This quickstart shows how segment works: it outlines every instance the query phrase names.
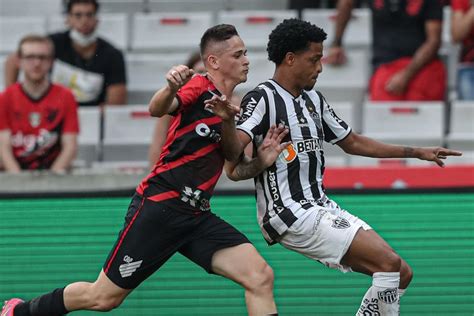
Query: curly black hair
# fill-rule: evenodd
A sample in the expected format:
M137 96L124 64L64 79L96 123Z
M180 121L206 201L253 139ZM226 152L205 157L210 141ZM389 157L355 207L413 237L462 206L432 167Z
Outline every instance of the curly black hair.
M328 37L324 30L308 22L294 18L291 19L286 19L282 22L273 30L269 36L269 41L267 47L268 59L277 65L281 64L285 56L289 52L299 52L308 49L311 42L321 43Z

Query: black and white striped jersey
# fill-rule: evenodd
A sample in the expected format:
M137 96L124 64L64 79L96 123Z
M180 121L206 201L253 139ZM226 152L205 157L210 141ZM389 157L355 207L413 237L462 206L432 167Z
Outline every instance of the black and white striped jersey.
M323 141L333 144L345 138L352 130L343 120L339 118L320 93L313 90L309 91L303 91L298 97L294 97L274 80L268 80L247 94L242 101L242 113L237 128L248 134L252 139L255 148L260 145L270 126L274 124L283 124L289 128L289 133L283 141L291 141L290 145L285 149L273 165L268 168L255 179L258 214L258 220L265 238L269 243L273 243L308 209L314 204L321 203L327 199L324 192L323 179L325 161L324 160Z

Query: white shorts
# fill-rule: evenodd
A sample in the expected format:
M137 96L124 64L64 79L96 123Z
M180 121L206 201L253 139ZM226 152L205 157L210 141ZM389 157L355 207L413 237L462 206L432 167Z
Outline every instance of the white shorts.
M281 245L288 249L295 251L302 254L311 259L316 260L331 268L337 269L343 272L348 272L352 271L349 267L342 265L340 261L347 251L358 230L361 228L368 230L372 229L369 225L362 220L346 211L341 209L334 201L329 200L325 206L321 206L315 205L308 210L300 209L298 213L298 219L286 232L279 241Z

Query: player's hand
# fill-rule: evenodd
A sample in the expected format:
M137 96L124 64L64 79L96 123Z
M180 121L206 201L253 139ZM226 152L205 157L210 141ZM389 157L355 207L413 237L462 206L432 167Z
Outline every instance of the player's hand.
M323 58L323 63L335 66L342 65L346 63L347 59L344 48L341 46L333 46L329 48L329 51L327 56Z
M405 74L406 73L402 70L394 74L387 82L385 86L385 90L390 93L394 95L400 95L404 94L408 86L409 81Z
M212 110L213 113L218 116L223 120L234 120L235 116L240 112L240 105L235 105L230 102L225 95L219 96L214 94L212 98L204 101L206 108Z
M291 142L286 142L282 143L282 141L289 132L288 128L281 124L278 126L272 125L268 131L262 143L257 150L257 154L261 164L266 168L270 166L275 162L277 158L281 153Z
M187 67L187 66L183 65L179 65L171 68L166 75L166 79L168 83L168 85L172 90L173 91L177 91L183 86L191 79L194 74L194 70Z
M445 162L441 161L445 159L449 156L461 156L462 152L452 150L440 147L422 147L424 148L419 148L418 158L422 160L431 161L435 162L438 166L443 167Z

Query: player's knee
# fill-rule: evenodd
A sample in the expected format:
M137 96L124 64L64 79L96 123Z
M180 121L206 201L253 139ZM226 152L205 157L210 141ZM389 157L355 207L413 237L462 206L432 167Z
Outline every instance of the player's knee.
M258 269L254 269L249 275L247 279L244 283L244 287L249 290L253 292L265 292L272 291L273 289L274 275L273 270L267 263L263 263Z
M413 271L411 267L405 262L402 262L401 268L400 271L400 288L407 288L410 283L413 277Z
M97 308L99 311L103 311L105 312L110 311L120 306L123 300L119 298L113 297L102 297L96 301Z
M376 272L399 272L401 268L401 265L402 261L399 255L393 251L389 251L383 258L380 262L380 264L379 271L373 271Z

